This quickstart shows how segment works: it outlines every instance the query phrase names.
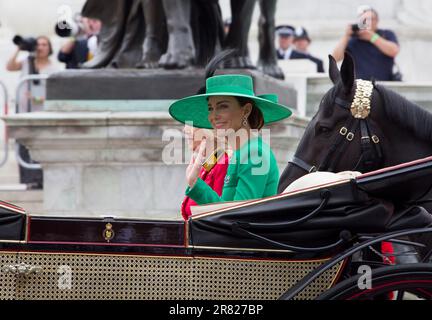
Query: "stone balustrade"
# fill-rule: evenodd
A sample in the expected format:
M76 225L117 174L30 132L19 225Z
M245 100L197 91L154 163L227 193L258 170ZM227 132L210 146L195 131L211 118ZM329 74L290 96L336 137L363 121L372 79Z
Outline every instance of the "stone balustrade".
M324 95L332 86L331 82L328 75L313 74L286 74L286 81L292 85L297 91L297 109L300 116L310 117L314 115L318 109L321 100ZM411 101L432 112L432 82L377 82L397 92Z

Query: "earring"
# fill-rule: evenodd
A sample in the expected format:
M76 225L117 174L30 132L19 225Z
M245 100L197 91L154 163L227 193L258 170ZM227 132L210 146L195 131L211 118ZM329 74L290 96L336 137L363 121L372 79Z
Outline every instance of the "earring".
M246 115L243 119L243 125L244 127L248 127L249 124L248 123Z

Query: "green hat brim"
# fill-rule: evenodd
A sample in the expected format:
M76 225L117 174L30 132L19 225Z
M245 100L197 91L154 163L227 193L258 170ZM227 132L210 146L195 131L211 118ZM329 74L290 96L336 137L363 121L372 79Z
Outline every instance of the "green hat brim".
M169 111L170 114L173 118L182 123L190 122L194 127L210 129L213 129L208 119L208 103L207 98L211 96L229 96L249 98L255 102L256 107L258 107L263 114L264 124L272 123L287 118L292 115L292 111L287 107L281 104L277 103L255 96L240 94L234 94L231 92L220 92L215 93L196 95L188 97L178 100L171 104Z

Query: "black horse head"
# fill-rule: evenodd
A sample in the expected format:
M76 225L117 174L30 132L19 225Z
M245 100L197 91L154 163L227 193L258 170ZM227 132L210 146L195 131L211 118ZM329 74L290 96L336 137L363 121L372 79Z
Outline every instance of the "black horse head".
M362 84L356 80L354 62L351 56L346 52L340 72L333 57L329 56L330 64L329 75L334 85L324 96L317 112L308 125L296 151L294 158L288 165L281 176L279 186L280 193L292 182L303 175L316 170L338 172L348 170L354 170L366 172L432 155L432 115L418 106L392 91L376 83L365 82L372 90L370 97L370 113L365 117L354 117L351 110L354 97L358 97L358 89Z

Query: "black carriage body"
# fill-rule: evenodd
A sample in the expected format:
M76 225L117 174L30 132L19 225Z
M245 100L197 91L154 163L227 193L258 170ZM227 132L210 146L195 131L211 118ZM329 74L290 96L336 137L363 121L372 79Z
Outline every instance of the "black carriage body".
M374 174L268 198L232 205L195 215L187 222L105 218L69 218L25 215L22 209L6 204L0 215L0 233L3 237L0 241L0 298L5 299L277 299L291 288L300 288L293 297L300 299L314 299L334 285L347 269L349 256L339 256L342 251L350 247L360 233L383 233L430 226L432 222L431 215L421 207L414 205L399 207L382 194L391 187L403 188L405 180L418 181L432 169L432 158L382 171ZM317 275L312 281L307 280L313 274Z
M329 256L321 253L314 258L305 258L293 252L281 252L277 250L260 251L245 249L237 249L230 251L215 249L196 249L191 246L187 234L187 223L179 221L145 221L111 219L84 219L35 217L31 215L28 219L27 238L23 241L0 243L0 280L0 298L5 299L204 299L246 299L250 300L277 299L288 289L309 273L327 261ZM343 269L343 262L328 271L311 286L299 295L302 300L315 298L336 282ZM109 241L106 235L108 223L114 235ZM126 241L125 234L138 235ZM47 238L40 237L46 232Z

